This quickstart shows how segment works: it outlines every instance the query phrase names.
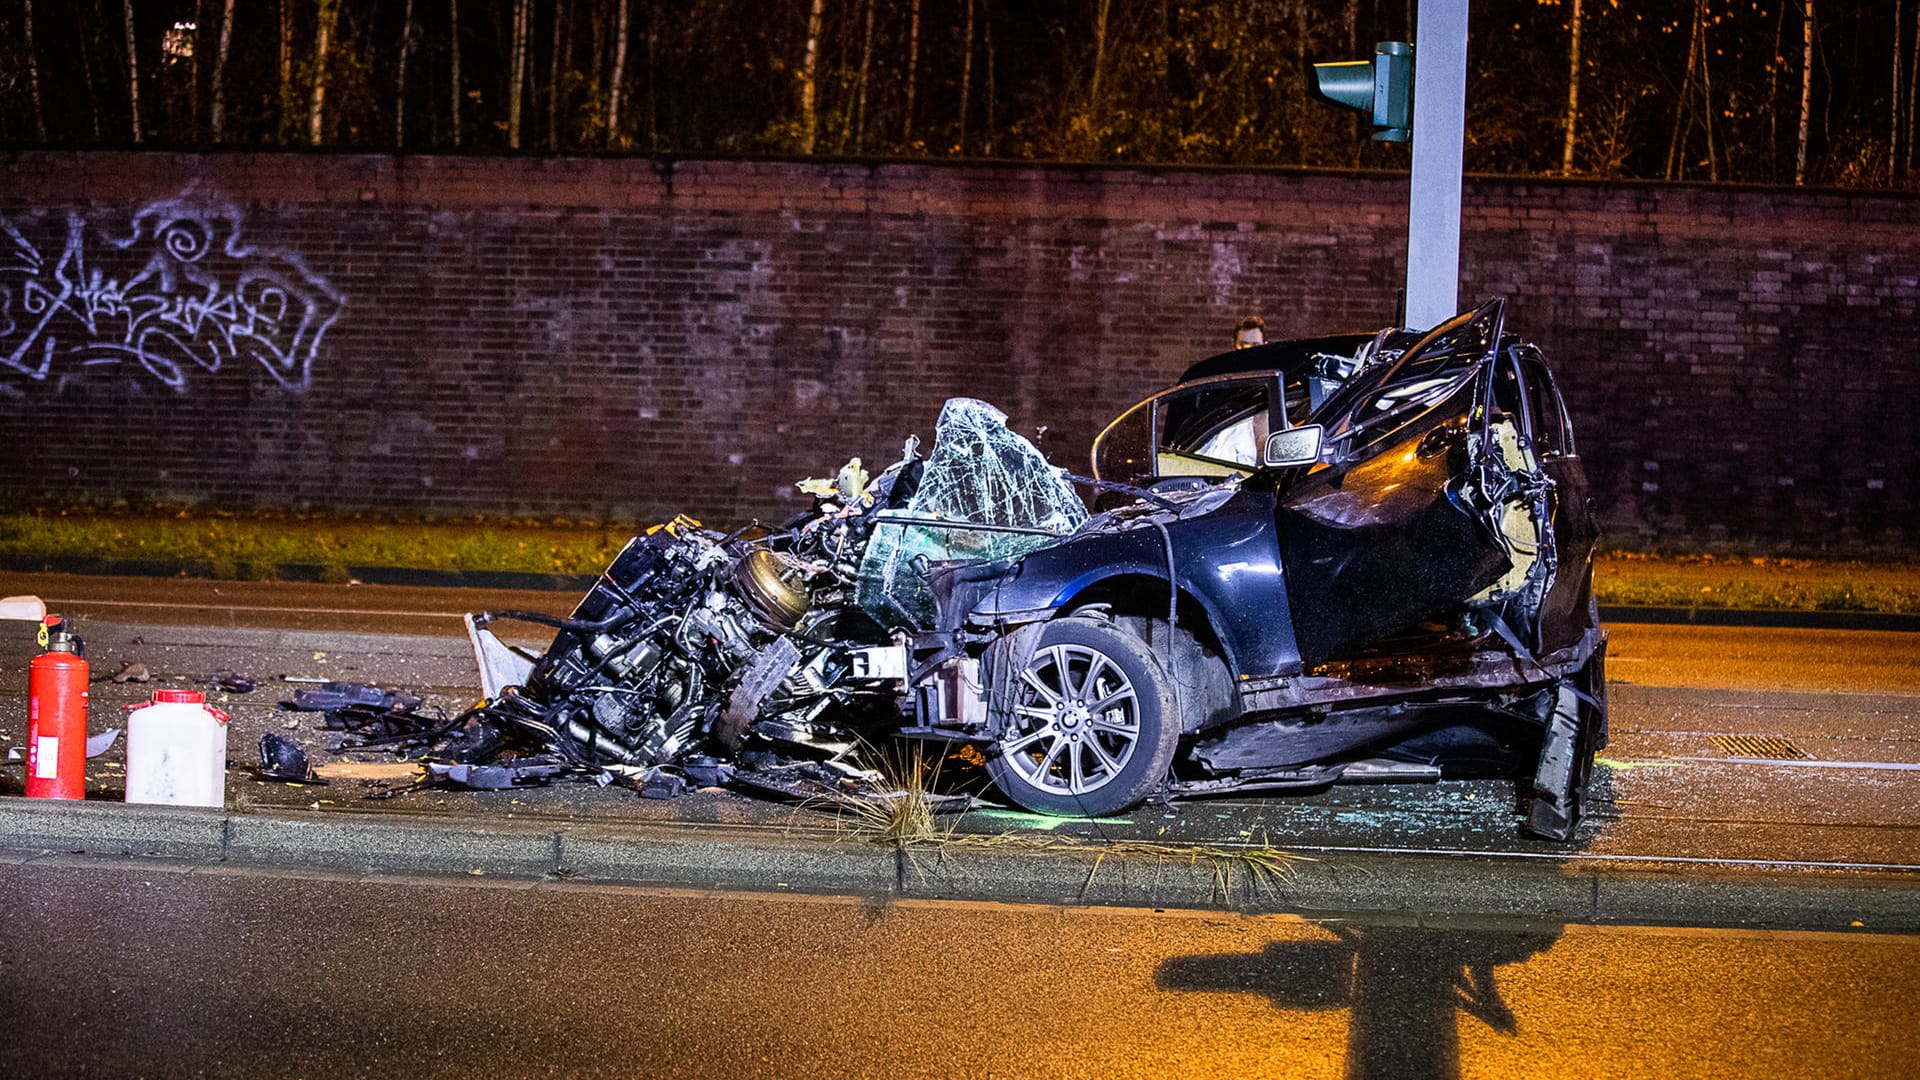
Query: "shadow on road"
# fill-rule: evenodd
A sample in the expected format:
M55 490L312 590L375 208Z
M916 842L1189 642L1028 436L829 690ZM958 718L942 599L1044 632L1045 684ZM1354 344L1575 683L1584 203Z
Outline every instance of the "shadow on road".
M1551 947L1564 931L1557 923L1513 930L1439 930L1405 927L1330 926L1338 941L1277 942L1256 953L1196 955L1169 959L1156 969L1156 987L1169 991L1258 994L1282 1011L1351 1008L1345 1075L1350 1080L1459 1077L1458 1013L1465 1013L1503 1034L1517 1033L1517 1021L1499 994L1494 968L1523 961Z

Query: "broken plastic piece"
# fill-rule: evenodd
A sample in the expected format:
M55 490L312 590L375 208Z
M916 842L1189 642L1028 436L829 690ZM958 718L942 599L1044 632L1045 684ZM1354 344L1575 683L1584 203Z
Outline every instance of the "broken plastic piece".
M325 784L327 782L315 776L305 752L292 742L278 735L270 733L262 736L259 744L261 764L257 774L262 778L297 783Z
M364 684L331 681L325 683L317 690L297 690L289 707L303 711L329 711L352 706L405 711L418 706L422 700L419 696L402 690L384 690Z
M119 734L119 729L113 728L89 737L86 742L86 758L95 758L107 752L113 745Z
M651 799L667 799L676 798L685 793L687 782L685 778L660 768L652 768L642 774L638 784L641 797Z
M489 699L497 697L506 686L523 686L533 671L534 661L500 640L491 630L477 624L474 615L468 614L463 618L480 672L483 695Z
M575 768L571 764L544 758L538 758L506 763L481 765L464 763L428 763L427 768L432 776L456 786L477 790L503 790L515 787L542 784Z

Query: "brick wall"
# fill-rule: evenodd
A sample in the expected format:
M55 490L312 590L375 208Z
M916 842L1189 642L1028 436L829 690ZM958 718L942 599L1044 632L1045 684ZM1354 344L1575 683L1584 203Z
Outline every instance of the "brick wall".
M1090 437L1118 410L1225 344L1239 315L1263 313L1274 336L1375 328L1390 319L1402 273L1404 178L1376 175L963 165L27 152L0 158L0 499L11 502L142 502L654 520L682 510L718 523L781 516L801 505L790 484L855 456L889 462L909 431L928 439L941 401L959 393L998 403L1062 463L1081 466ZM1474 179L1467 186L1463 297L1510 294L1512 326L1540 341L1558 366L1603 518L1618 539L1911 548L1916 538L1920 320L1920 199L1865 194Z

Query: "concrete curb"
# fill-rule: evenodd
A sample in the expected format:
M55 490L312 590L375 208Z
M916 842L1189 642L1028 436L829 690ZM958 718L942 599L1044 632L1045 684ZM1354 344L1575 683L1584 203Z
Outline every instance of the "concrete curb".
M1876 931L1920 932L1920 874L1896 871L1750 870L1660 862L1625 864L1598 859L1508 859L1351 851L1307 853L1286 881L1255 880L1242 865L1170 847L1167 854L1105 851L1097 846L956 845L898 850L821 831L685 825L634 827L544 822L474 824L421 815L324 813L279 815L0 798L0 848L21 852L169 858L198 862L382 873L571 879L620 884L1036 903L1140 906L1318 914L1405 913L1472 917L1531 916L1569 922L1844 930L1857 925Z
M1602 605L1601 622L1725 627L1862 630L1900 632L1920 632L1920 615L1844 611L1728 608L1688 608L1635 605Z

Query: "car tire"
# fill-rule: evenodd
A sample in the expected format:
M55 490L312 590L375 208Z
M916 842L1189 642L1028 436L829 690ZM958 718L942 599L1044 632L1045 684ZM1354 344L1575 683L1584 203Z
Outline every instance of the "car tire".
M1168 674L1141 639L1110 622L1077 616L1046 624L1022 670L1012 675L1004 714L993 717L997 736L986 765L995 786L1011 801L1024 809L1050 815L1099 817L1123 811L1141 802L1167 778L1181 733Z

